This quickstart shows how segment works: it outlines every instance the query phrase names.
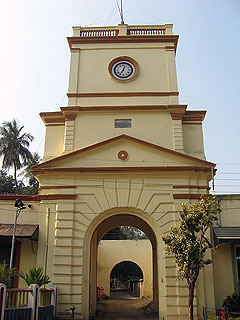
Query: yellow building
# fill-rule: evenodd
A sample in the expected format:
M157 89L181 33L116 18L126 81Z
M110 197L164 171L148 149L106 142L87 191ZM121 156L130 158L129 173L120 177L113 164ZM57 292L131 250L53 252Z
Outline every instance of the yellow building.
M68 98L68 105L57 111L40 113L41 117L46 126L46 135L43 162L34 168L34 174L40 183L39 197L29 198L25 201L33 201L33 206L19 217L19 224L30 223L39 225L38 250L30 256L28 264L44 267L55 285L59 286L58 309L59 315L63 314L70 304L76 305L76 318L88 320L96 312L97 263L97 252L99 242L107 231L119 225L129 225L141 229L149 238L152 248L152 264L153 296L155 309L159 314L159 319L188 319L187 297L188 291L186 284L175 280L176 272L174 258L166 255L164 245L161 238L178 219L177 211L180 203L196 201L201 195L209 192L209 182L214 174L214 164L205 160L202 127L206 111L188 111L186 105L179 104L175 59L178 37L172 31L172 25L140 26L130 26L122 24L115 27L83 28L73 27L73 36L68 38L71 56ZM206 267L200 275L196 291L195 312L202 316L203 309L217 309L226 295L234 290L234 278L237 282L235 254L233 245L224 245L214 253L214 263ZM235 279L231 270L228 275L230 280L226 286L227 276L221 284L217 278L223 274L219 262L226 254L228 259L225 263L228 269L235 264ZM2 210L8 205L3 197L0 206L2 223L12 223L13 216ZM23 256L20 258L20 268L25 268ZM228 216L223 223L228 225Z

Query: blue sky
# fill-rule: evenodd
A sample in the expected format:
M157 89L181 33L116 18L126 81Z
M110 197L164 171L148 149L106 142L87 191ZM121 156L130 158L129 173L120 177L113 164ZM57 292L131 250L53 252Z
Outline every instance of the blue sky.
M239 37L240 23L240 0L170 0L166 1L147 0L123 0L124 8L125 24L157 24L174 23L174 33L180 35L176 58L180 99L180 103L188 104L188 109L203 109L208 111L203 127L204 133L206 155L208 160L217 163L218 173L215 183L216 187L215 193L240 193L240 152L238 142L240 138L239 130L240 106L239 100L240 86ZM78 0L10 0L1 3L0 18L0 33L1 39L0 62L0 74L1 106L0 121L16 119L36 138L30 149L42 154L43 150L45 128L39 116L40 111L57 111L60 106L67 105L66 92L67 94L70 54L66 38L72 35L72 26L115 25L120 22L115 0L90 0L86 1Z

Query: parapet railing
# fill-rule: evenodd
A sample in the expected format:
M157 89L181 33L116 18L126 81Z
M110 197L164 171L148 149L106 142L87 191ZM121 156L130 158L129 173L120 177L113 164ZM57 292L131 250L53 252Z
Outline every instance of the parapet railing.
M160 25L152 26L130 26L123 24L125 25L120 25L112 27L73 27L73 36L84 37L82 38L93 37L107 37L128 36L154 36L171 35L172 33L172 29L173 25L171 24Z
M100 29L98 30L81 30L80 32L80 36L83 37L113 37L118 35L118 30L109 30L105 29L105 30Z
M157 29L155 28L153 29L128 29L128 35L137 36L156 35L162 35L166 34L166 28L161 28Z

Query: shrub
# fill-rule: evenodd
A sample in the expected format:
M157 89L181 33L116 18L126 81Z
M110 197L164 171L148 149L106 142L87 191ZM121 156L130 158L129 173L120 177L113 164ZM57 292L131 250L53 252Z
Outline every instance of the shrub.
M236 293L231 294L233 295L228 295L225 299L222 306L223 306L225 313L227 317L228 318L234 314L231 313L239 313L240 315L240 292Z
M20 272L19 275L22 279L23 278L28 285L32 284L36 284L40 287L47 284L51 282L49 276L43 274L43 270L41 267L35 268L37 267L34 267L30 269L28 273L26 273Z
M15 268L10 268L4 263L2 264L0 264L0 283L2 283L9 287L12 279L16 273L16 272Z

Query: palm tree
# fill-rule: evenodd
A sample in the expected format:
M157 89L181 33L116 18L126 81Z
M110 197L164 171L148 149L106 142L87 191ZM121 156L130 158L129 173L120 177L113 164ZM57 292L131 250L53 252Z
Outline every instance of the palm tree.
M18 176L22 176L23 178L28 180L29 186L28 185L26 189L28 195L29 194L33 195L38 194L39 183L34 177L32 173L32 167L40 163L41 162L41 158L37 152L34 152L31 159L28 160L22 165L26 167L18 174Z
M32 167L40 163L41 162L41 158L37 152L34 152L31 159L27 159L25 163L22 165L26 167L17 175L19 176L23 176L23 178L32 179L33 175L32 174Z
M17 172L28 160L32 159L32 155L28 148L30 143L35 138L29 133L22 133L23 126L20 127L17 121L14 119L11 121L4 121L0 129L0 156L3 156L2 168L4 168L8 170L13 167L14 171L14 178L16 187L18 193L17 176Z

